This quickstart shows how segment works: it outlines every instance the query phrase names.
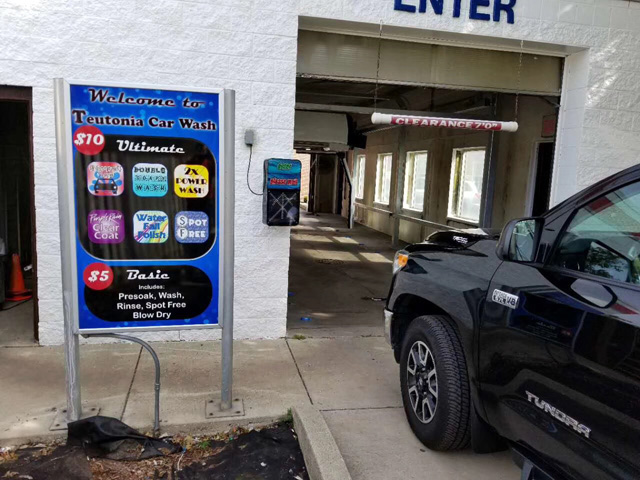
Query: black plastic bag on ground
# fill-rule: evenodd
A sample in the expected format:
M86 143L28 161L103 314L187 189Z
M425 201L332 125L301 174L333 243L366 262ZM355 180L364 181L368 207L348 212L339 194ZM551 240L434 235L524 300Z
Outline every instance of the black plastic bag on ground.
M67 446L82 446L88 456L117 460L132 461L173 454L181 450L180 446L172 442L154 438L144 435L117 419L103 416L96 416L68 423L68 431Z

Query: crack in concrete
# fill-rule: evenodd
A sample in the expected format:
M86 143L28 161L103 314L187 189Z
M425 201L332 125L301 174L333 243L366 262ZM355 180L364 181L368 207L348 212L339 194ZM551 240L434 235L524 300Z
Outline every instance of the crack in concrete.
M143 349L144 348L140 347L139 353L137 358L132 377L127 393L125 398L123 408L119 420L122 421L124 417L132 389L135 380Z
M398 409L402 409L402 406L384 406L380 407L361 407L343 408L323 409L319 409L319 411L324 412L332 412L349 411L372 410L379 410Z
M303 377L299 367L289 343L288 339L285 338L285 343L286 343L293 361L298 373L300 379L304 387L310 402L312 406L314 403L311 397L309 390Z

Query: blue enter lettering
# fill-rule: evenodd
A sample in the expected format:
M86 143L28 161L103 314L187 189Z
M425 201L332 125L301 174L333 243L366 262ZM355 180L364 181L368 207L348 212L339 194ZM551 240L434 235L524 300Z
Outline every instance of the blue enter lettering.
M411 13L416 13L417 10L420 13L426 13L427 9L428 2L430 2L434 12L439 15L443 15L444 5L444 0L420 0L419 7L412 5L405 4L403 0L395 0L394 9L398 11L403 11Z
M514 8L518 0L506 0L509 3L503 4L503 0L494 0L494 11L493 18L494 22L500 22L501 18L501 13L502 11L506 12L507 16L507 20L509 24L515 24L515 16L513 8Z
M412 5L407 5L403 3L403 0L395 0L394 9L395 10L399 11L403 11L412 13L416 13L416 7Z
M459 18L461 15L461 0L454 0L453 15L454 18Z
M430 0L431 5L433 9L435 14L441 15L443 14L444 0ZM420 9L419 11L424 14L427 10L427 0L421 0L420 5Z
M429 3L434 13L438 15L443 15L444 7L444 0L394 0L394 10L412 13L427 13ZM506 15L508 24L515 24L515 17L514 8L517 4L517 0L493 0L493 22L501 22L503 11ZM482 9L491 9L491 0L470 0L469 18L474 20L491 21L491 13ZM461 15L462 0L453 0L453 17L458 19ZM413 4L404 2L413 2Z
M490 0L471 0L470 11L470 18L476 20L491 21L491 15L487 13L481 13L477 11L479 7L490 7Z

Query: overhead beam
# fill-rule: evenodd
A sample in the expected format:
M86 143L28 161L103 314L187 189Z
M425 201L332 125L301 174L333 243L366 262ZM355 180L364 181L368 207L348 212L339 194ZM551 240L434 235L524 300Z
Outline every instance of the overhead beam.
M295 109L301 111L314 111L321 112L344 113L371 115L374 113L393 114L400 114L412 116L429 116L431 115L446 118L454 118L456 112L442 113L444 112L431 112L408 110L390 109L366 107L339 105L331 105L297 102ZM482 107L483 109L489 107Z
M523 52L510 52L414 43L346 35L306 31L301 30L298 37L298 57L297 74L306 78L321 77L337 79L344 81L372 82L384 85L406 85L466 90L537 95L560 95L562 83L562 58L527 54Z

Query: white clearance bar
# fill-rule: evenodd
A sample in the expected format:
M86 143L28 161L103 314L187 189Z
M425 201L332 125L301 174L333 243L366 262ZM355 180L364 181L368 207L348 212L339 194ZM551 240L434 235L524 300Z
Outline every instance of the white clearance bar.
M480 120L450 118L397 115L391 114L374 113L372 116L372 123L378 125L392 125L407 126L430 127L437 127L486 131L493 131L516 132L518 129L518 122L507 122Z

